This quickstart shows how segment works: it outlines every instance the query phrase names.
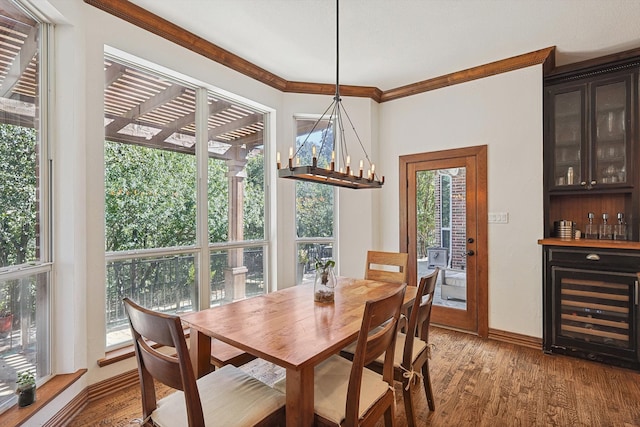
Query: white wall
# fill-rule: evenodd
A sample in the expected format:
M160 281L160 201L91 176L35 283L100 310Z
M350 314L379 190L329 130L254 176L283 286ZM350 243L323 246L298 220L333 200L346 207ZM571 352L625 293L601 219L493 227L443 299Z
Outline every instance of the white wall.
M542 284L541 250L536 241L543 236L542 139L542 69L540 65L388 102L381 105L380 144L381 167L387 172L387 183L380 194L379 227L381 247L397 251L399 242L398 156L469 146L488 145L488 212L509 212L509 224L488 224L489 267L489 327L536 337L542 337Z

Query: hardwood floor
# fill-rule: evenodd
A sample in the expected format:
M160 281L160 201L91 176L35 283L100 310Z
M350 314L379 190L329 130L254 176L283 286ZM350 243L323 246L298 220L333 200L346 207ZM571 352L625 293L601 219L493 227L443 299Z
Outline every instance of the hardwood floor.
M429 413L423 389L415 388L414 400L418 415L418 425L437 426L640 426L640 373L597 363L558 355L546 355L541 351L495 341L484 340L458 332L432 327L430 337L434 347L430 367L437 410ZM124 390L120 394L103 398L90 403L72 422L70 426L131 426L131 420L140 417L139 388L135 386ZM256 362L247 370L271 384L283 374L282 370L264 362ZM397 413L397 427L407 427L400 388L396 385Z

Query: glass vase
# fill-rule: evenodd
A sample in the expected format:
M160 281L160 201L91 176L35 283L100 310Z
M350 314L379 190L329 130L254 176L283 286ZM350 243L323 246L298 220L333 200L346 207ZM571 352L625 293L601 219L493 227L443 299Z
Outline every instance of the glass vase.
M327 267L322 269L316 269L316 272L314 286L314 301L322 303L330 303L334 301L335 287L337 282L333 267Z

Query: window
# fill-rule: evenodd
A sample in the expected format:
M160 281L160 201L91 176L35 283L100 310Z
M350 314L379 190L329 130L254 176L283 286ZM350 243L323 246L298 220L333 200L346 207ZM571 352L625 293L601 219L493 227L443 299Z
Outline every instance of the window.
M452 254L452 238L451 240L452 227L451 180L451 176L447 174L442 174L440 177L440 201L441 205L440 209L441 239L441 246L448 249L448 254Z
M50 329L49 318L51 273L49 184L51 168L47 148L46 129L42 128L47 113L44 82L46 82L46 43L48 28L12 1L0 0L0 123L0 363L3 367L3 374L0 378L0 411L14 403L15 380L18 373L28 371L35 373L37 380L50 375Z
M264 114L237 102L226 99L201 86L161 74L148 65L143 67L108 55L105 59L105 218L107 279L106 294L107 349L128 343L131 335L121 298L128 296L148 308L169 313L182 313L263 293L267 290L265 256L266 248L263 138Z
M334 225L335 219L334 205L335 189L331 186L310 182L296 181L296 225L297 275L296 284L312 282L315 275L315 262L325 260L333 257L334 240ZM319 167L327 167L334 144L334 126L329 120L321 120L314 130L317 119L296 118L296 145L297 155L303 164L311 164L313 147L315 147Z

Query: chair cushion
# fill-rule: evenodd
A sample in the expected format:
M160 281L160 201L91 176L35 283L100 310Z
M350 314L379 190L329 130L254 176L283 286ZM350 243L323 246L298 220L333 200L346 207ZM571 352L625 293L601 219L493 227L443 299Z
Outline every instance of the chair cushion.
M239 369L229 364L197 380L197 384L207 427L218 426L222 427L247 426L252 426L283 406L286 398L282 392L275 390ZM152 419L155 424L161 427L173 427L188 426L184 394L181 390L176 392L158 401L158 407L152 414Z
M397 334L394 357L394 366L399 368L402 362L404 349L405 345L406 335L402 333ZM412 355L412 361L416 360L417 356L427 347L427 344L422 340L416 337L414 340ZM342 350L344 352L354 354L356 347L356 341ZM378 357L376 361L382 364L384 363L384 353Z
M351 362L335 354L314 368L314 409L315 413L337 424L341 423L345 418L348 385L351 368ZM389 390L389 384L385 382L379 374L365 368L363 374L359 408L360 412L359 416L362 417L372 405ZM275 383L274 388L285 391L286 378Z

